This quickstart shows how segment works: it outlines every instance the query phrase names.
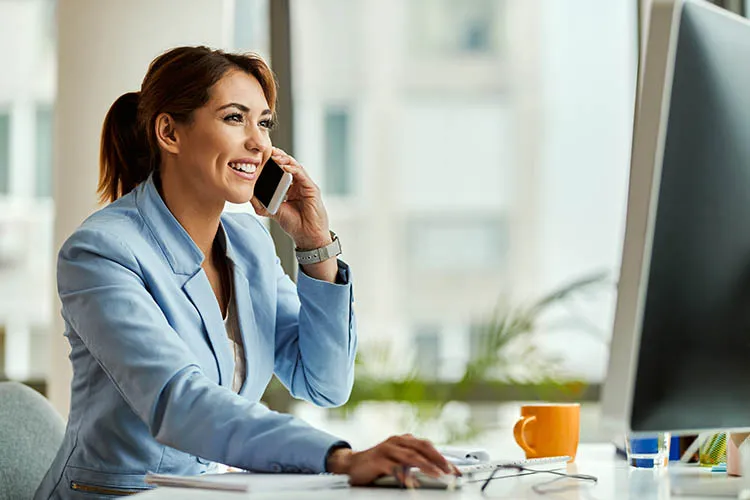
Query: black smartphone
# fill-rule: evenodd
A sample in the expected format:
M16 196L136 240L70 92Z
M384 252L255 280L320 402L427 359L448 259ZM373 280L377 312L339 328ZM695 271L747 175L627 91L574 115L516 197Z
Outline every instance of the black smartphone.
M271 214L275 214L283 201L292 182L292 175L281 168L273 159L269 158L263 167L256 181L254 189L254 195L266 209Z

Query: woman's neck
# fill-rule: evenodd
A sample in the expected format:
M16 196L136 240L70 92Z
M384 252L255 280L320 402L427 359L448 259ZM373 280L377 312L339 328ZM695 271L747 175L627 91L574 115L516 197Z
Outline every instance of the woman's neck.
M169 175L162 171L159 175L160 177L157 188L169 210L186 231L204 255L204 264L209 263L213 254L212 250L219 226L221 213L225 205L221 202L202 199L200 190L194 189L188 184L179 179Z

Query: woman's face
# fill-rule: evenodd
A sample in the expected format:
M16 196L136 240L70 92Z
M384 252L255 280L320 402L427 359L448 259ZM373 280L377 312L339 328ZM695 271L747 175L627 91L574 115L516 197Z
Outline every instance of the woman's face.
M223 202L242 203L249 201L252 197L257 176L271 154L272 146L269 134L272 123L271 111L261 86L256 78L240 70L229 71L210 89L208 102L202 107L195 110L191 123L175 125L180 144L174 172L201 201L215 200Z

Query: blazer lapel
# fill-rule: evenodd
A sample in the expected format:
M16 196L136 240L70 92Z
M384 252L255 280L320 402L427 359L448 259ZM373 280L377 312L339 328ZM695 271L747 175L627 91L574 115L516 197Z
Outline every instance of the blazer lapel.
M204 255L170 211L161 197L155 184L157 180L152 173L148 179L136 188L136 204L140 213L174 273L184 280L182 288L200 314L207 334L207 338L216 359L219 373L219 382L222 386L231 387L234 361L219 308L206 274L201 267Z
M239 393L245 394L249 386L260 388L260 394L247 394L251 398L260 398L265 387L260 381L268 373L273 373L273 347L268 356L268 347L259 330L259 325L254 303L250 293L250 285L247 277L256 275L258 263L253 255L245 255L240 259L232 245L228 232L224 231L226 256L232 262L234 286L233 288L240 332L243 343L246 368L243 383ZM247 382L253 380L253 385ZM228 226L223 225L223 230Z
M234 361L223 320L214 294L205 272L201 269L185 282L183 289L198 311L203 321L218 367L220 385L231 388L234 369Z
M249 291L249 282L238 266L234 265L234 272L233 276L236 307L240 332L244 348L245 368L245 375L240 392L244 392L248 380L251 376L258 368L253 361L258 356L251 358L251 354L263 352L259 343L259 338L257 332L258 327L255 316L253 304Z

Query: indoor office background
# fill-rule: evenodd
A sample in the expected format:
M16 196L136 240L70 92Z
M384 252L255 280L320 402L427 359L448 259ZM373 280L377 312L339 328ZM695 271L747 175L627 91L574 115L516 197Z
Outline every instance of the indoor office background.
M123 92L137 88L151 58L171 45L203 43L225 49L257 51L269 59L280 80L278 144L294 153L322 187L334 230L341 236L345 259L353 266L360 341L357 376L352 401L341 410L322 410L290 401L275 384L265 397L270 406L290 410L325 428L368 444L392 432L415 431L438 441L480 439L515 416L517 401L531 399L584 400L586 421L596 421L598 390L605 374L624 224L639 40L647 22L636 0L202 0L184 1L0 0L0 377L25 381L47 394L60 412L66 414L69 374L54 281L55 255L60 243L95 206L98 134L107 106ZM279 236L278 247L284 261L290 262L289 243ZM111 66L85 71L97 59ZM741 1L725 5L741 13ZM596 431L584 425L583 440Z

